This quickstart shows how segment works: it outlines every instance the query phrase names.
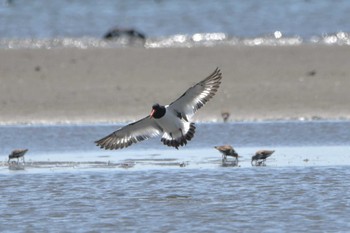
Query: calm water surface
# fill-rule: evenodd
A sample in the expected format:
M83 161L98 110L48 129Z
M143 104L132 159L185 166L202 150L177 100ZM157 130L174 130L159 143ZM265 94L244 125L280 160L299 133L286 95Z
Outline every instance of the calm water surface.
M261 123L197 124L197 135L185 149L175 150L160 145L159 139L151 140L122 151L104 151L94 146L92 142L115 128L111 125L49 126L1 126L0 181L0 232L214 232L347 232L350 226L348 219L350 215L350 182L348 178L350 174L350 122L339 121L337 122L317 121L315 122L265 122ZM238 167L222 167L221 156L212 146L226 143L232 144L241 156ZM24 169L9 169L7 162L7 155L14 147L29 147ZM265 167L251 167L250 162L251 155L258 149L275 149L276 151L267 161ZM180 167L180 162L186 166Z
M116 26L136 28L151 37L159 37L180 34L208 33L219 32L240 37L255 37L270 34L277 30L289 36L299 35L304 38L341 31L350 32L350 27L348 23L349 18L350 2L345 0L306 0L263 1L249 0L241 1L237 0L216 2L204 0L154 1L139 1L107 0L101 1L81 0L43 1L33 0L29 2L24 0L0 0L0 38L47 38L70 37L81 37L86 36L100 38L109 29Z

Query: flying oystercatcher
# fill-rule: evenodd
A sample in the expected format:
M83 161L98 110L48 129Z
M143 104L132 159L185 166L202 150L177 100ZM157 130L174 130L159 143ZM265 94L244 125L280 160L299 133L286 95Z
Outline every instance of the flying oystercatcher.
M220 85L222 77L222 73L218 67L215 71L202 81L191 87L181 96L171 104L163 106L159 104L153 104L151 114L138 121L132 123L121 128L107 136L95 142L101 148L113 150L114 149L121 149L129 146L133 144L162 134L161 142L165 145L178 149L179 146L183 146L194 137L195 129L195 124L190 121L195 112L203 106L210 99L215 95Z

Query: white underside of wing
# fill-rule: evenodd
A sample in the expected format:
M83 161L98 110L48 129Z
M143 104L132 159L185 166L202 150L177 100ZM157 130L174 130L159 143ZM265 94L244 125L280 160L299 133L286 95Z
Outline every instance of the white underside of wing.
M138 121L130 124L121 128L107 136L95 142L102 148L109 149L119 149L130 146L131 144L139 142L147 139L153 137L160 135L163 129L157 125L154 120L148 117L146 117Z
M181 113L183 115L189 120L193 116L195 112L203 106L214 96L218 89L221 82L222 75L219 69L217 69L205 79L190 88L179 98L175 101L169 105L169 108Z

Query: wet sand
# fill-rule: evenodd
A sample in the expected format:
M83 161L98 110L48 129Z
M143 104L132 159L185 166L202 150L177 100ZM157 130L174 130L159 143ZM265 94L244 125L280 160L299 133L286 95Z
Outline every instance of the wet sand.
M221 121L221 112L226 111L231 113L229 120L236 121L291 119L350 119L350 113L350 46L303 45L282 47L262 46L257 47L237 46L220 46L209 48L165 48L159 49L125 48L105 49L101 48L79 49L20 49L0 50L0 110L0 124L20 123L95 122L121 122L135 120L149 114L152 103L168 104L177 98L190 86L203 79L218 66L223 72L223 83L217 94L194 118L198 121Z

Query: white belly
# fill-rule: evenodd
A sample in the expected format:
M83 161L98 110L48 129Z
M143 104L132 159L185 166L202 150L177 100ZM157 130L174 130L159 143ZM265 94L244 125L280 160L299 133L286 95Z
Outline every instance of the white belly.
M185 135L189 128L189 123L179 118L173 114L172 114L167 111L165 115L161 118L160 119L156 119L156 122L163 128L164 132L164 133L169 135L172 134L173 138L176 138L181 137L184 135Z

